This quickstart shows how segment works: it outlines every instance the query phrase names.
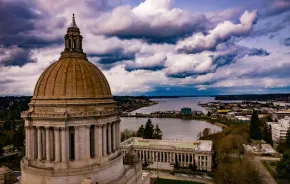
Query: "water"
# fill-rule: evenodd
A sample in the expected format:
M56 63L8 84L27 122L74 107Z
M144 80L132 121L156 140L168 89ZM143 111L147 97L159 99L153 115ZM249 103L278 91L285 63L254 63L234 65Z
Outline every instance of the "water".
M180 140L197 140L197 136L199 132L203 131L204 128L210 128L212 133L213 132L218 132L222 130L222 128L212 124L204 121L194 120L173 119L171 118L151 118L152 122L154 125L158 124L163 133L163 139ZM138 118L122 117L121 120L121 131L122 131L127 128L128 129L135 130L137 131L141 124L145 124L147 120L147 118Z
M189 107L193 110L202 111L206 114L206 110L202 107L198 106L198 102L203 103L216 101L214 99L214 97L184 97L182 98L165 98L155 99L151 99L152 101L156 101L159 103L158 104L147 107L144 107L136 110L130 113L136 114L134 113L138 112L137 113L149 114L153 112L160 111L179 111L184 107Z
M204 121L194 120L173 119L169 118L152 118L152 122L154 125L158 124L160 128L163 132L163 139L180 140L197 140L198 136L198 133L204 130L204 128L210 128L212 132L218 132L222 130L222 128L212 124ZM150 114L151 112L162 111L180 111L184 107L189 107L194 110L202 111L206 113L206 111L203 107L197 106L198 102L203 103L214 101L214 97L186 97L182 98L171 98L151 99L158 102L158 104L148 107L144 107L137 110L131 113L137 113L135 112L146 114ZM141 124L146 124L147 118L122 117L121 120L121 131L127 128L128 129L135 130L137 131Z

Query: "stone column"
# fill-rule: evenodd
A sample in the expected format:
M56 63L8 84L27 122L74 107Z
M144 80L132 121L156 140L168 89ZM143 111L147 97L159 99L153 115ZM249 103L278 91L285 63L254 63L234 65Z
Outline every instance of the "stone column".
M113 133L112 140L113 138L112 143L113 143L112 148L113 146L112 151L115 152L116 148L116 122L113 122L112 125L112 131Z
M90 158L90 125L86 125L85 128L84 137L85 135L85 143L84 141L85 145L85 149L86 153L85 158L88 159Z
M192 154L192 163L194 167L194 154Z
M42 158L42 147L41 132L41 127L37 126L37 141L38 155L38 160L41 160Z
M96 158L98 155L98 149L99 151L98 143L99 139L98 141L98 129L97 125L94 125L94 130L93 128L94 134L94 139L93 137L94 141L94 157Z
M41 128L42 136L42 151L43 149L42 154L42 158L46 158L46 139L45 128L43 127Z
M30 127L29 126L25 126L25 130L26 134L25 133L26 143L26 155L27 159L30 159L31 158L31 154L29 153L31 153L30 149L31 151L30 144L31 146L30 139Z
M85 130L85 126L79 126L79 156L81 160L86 158L86 145Z
M81 127L77 126L74 126L74 131L75 129L74 136L74 140L75 146L74 144L75 150L74 149L75 153L75 160L79 160L80 158L80 153L79 148L80 150L79 141L79 128Z
M51 157L50 156L50 136L49 127L45 127L46 135L46 160L49 161L50 161Z
M107 154L107 134L106 130L107 126L105 123L102 128L102 139L103 137L102 142L103 152L103 156L104 158Z
M54 129L49 129L50 139L50 155L51 159L53 159L54 161L55 157L54 155L55 153L54 149L55 151L54 139Z
M118 150L120 147L120 121L117 121L116 124L116 149Z
M61 158L62 162L67 162L67 139L66 135L67 127L61 127L61 137L62 135L61 140Z
M54 129L55 139L55 162L60 162L60 138L59 127L55 127Z
M108 137L107 135L108 139L108 154L110 154L112 150L112 144L111 140L112 142L111 128L111 123L106 124L108 125Z
M37 150L36 149L37 139L35 133L36 135L36 130L35 126L32 126L30 130L30 135L31 151L31 158L32 160L36 159L36 154Z
M95 144L96 146L94 147L97 147L97 152L95 152L98 157L101 157L102 155L102 149L103 151L102 142L102 128L99 124L96 128L97 138L96 144Z

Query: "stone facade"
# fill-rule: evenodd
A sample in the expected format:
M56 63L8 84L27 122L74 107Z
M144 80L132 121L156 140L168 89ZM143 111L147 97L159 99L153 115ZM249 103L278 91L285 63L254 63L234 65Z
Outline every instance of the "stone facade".
M148 178L142 178L142 170L140 162L133 165L124 165L122 153L120 149L120 120L119 113L114 100L113 100L108 82L100 70L86 59L86 55L82 49L82 37L73 17L73 23L68 29L65 39L65 50L61 53L61 58L46 69L40 77L36 85L33 97L29 105L29 109L21 114L22 118L25 120L26 148L26 155L21 162L21 184L53 184L57 183L74 184L81 184L83 181L101 184L129 183L148 183Z
M191 165L196 167L197 170L212 172L212 165L213 145L212 141L207 141L203 140L197 141L187 141L165 140L161 140L145 139L134 137L121 143L121 150L125 156L131 148L135 151L139 158L144 162L160 162L167 163L172 165L177 163L181 166L187 167Z

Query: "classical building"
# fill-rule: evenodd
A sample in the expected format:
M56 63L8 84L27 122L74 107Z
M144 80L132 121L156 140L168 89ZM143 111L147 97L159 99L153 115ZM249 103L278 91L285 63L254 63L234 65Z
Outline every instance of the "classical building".
M121 143L121 149L124 155L126 155L130 149L133 149L141 160L144 162L158 162L167 163L173 165L177 163L181 166L188 166L192 165L194 167L198 170L201 170L211 172L212 170L213 142L208 140L190 141L168 140L143 139L136 137L132 137Z
M49 66L41 75L35 87L34 93L27 111L23 112L21 116L25 120L26 146L26 155L21 162L21 184L54 184L58 183L67 184L96 183L100 184L137 183L149 183L149 177L142 177L142 172L141 163L123 165L123 157L120 147L120 119L116 104L112 97L110 87L104 75L95 65L88 61L87 57L82 48L82 37L73 16L72 24L68 28L65 37L65 49L61 54L60 59Z
M278 120L278 122L268 122L267 124L271 126L272 136L272 138L273 142L278 143L282 142L280 141L285 141L287 136L287 131L289 130L290 126L290 117L288 116L286 116L282 119Z

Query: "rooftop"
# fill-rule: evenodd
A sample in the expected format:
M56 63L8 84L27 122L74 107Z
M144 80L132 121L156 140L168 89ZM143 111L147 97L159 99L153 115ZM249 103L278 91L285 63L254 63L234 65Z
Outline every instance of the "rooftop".
M131 145L135 146L139 146L158 147L162 147L167 148L165 147L176 149L190 149L200 151L211 151L212 149L212 141L198 140L200 141L192 141L172 140L161 140L149 139L145 139L137 137L133 137L133 138L127 140L122 143L123 146L131 146Z

